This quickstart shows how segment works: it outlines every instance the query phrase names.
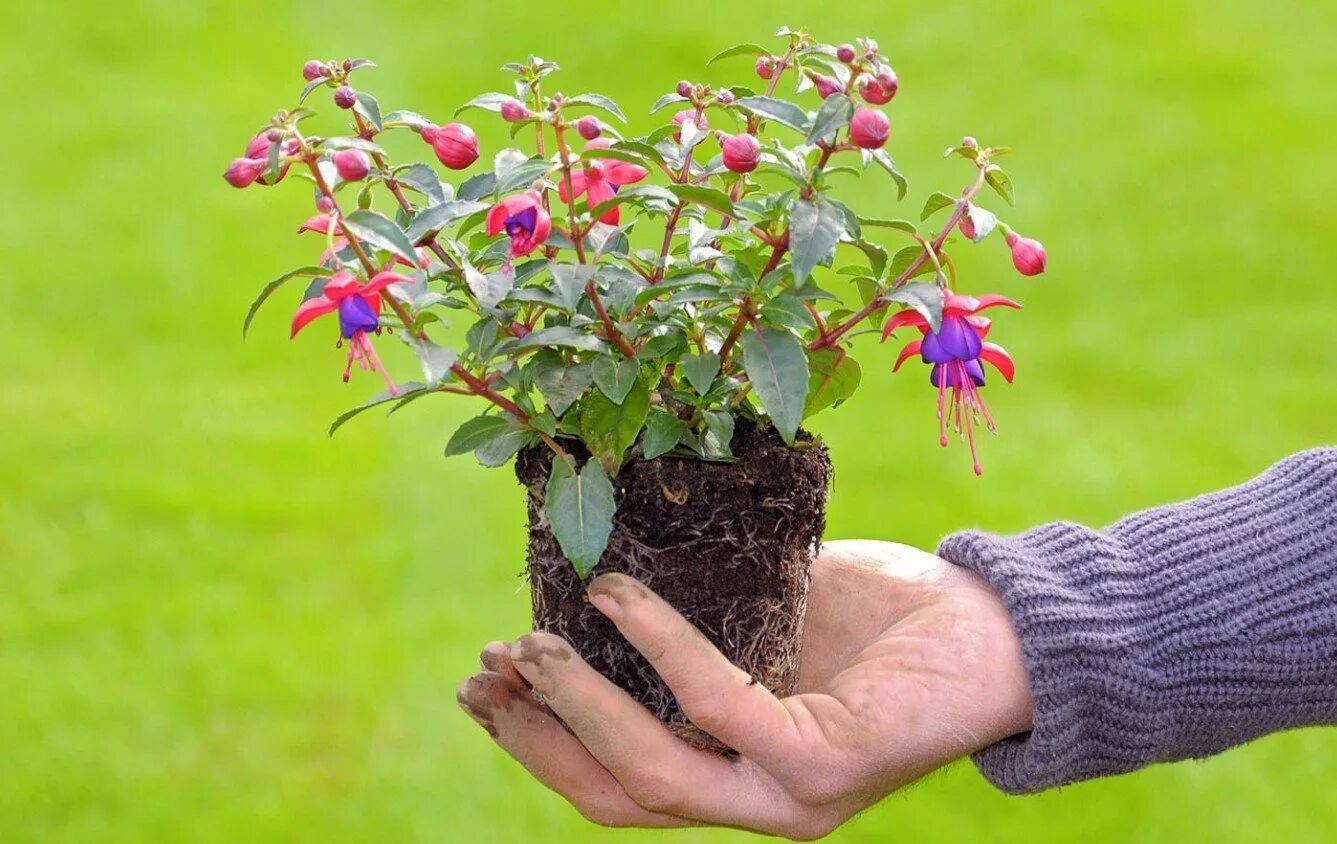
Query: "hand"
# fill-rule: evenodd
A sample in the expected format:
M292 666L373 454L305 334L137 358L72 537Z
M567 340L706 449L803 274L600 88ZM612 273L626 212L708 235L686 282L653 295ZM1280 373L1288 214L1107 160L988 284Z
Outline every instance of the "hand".
M564 796L588 819L610 826L727 825L799 839L816 839L901 786L995 741L1030 729L1032 707L1017 636L999 599L979 576L921 551L887 542L829 542L814 562L797 694L780 700L730 662L676 611L632 577L602 574L588 586L589 599L656 668L692 722L741 754L727 759L689 746L672 735L656 717L580 659L563 639L533 632L513 643L493 642L482 653L483 670L459 687L460 705L541 782Z

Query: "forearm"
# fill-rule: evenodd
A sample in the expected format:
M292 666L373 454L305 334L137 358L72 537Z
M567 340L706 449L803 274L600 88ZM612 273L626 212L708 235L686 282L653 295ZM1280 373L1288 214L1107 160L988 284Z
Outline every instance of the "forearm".
M1033 731L990 746L975 757L986 778L1008 792L1030 792L1093 777L1129 771L1156 762L1206 756L1279 729L1337 722L1337 448L1323 448L1292 456L1243 486L1130 516L1102 532L1059 522L1008 539L969 531L948 537L939 548L940 556L981 573L1001 596L1019 632L1035 709Z

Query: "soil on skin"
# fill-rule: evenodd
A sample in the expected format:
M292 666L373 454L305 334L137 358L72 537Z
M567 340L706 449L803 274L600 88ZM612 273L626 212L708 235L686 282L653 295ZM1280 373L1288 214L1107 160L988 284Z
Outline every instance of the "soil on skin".
M797 447L787 447L771 428L760 430L740 418L731 446L739 461L729 464L665 457L628 463L614 480L618 510L606 553L590 577L609 571L624 572L638 578L675 607L736 664L778 695L792 694L797 677L811 557L821 540L831 468L827 448L801 434ZM561 552L541 511L552 457L546 449L529 448L519 454L515 472L526 488L530 523L527 572L533 604L534 629L563 636L596 669L632 694L682 737L698 746L723 751L723 746L687 722L667 687L648 663L585 598L585 586Z

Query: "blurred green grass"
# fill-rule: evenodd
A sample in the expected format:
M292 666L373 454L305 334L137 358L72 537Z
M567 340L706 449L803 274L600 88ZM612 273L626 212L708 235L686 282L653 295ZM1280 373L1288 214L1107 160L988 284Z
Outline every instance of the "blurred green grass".
M472 411L463 401L424 402L387 422L369 416L327 440L327 421L375 388L366 378L342 388L336 353L321 343L285 341L283 306L263 314L249 344L239 342L240 317L257 286L309 253L288 233L310 208L304 189L232 191L217 177L260 122L295 96L303 59L367 54L382 65L362 78L385 104L443 116L472 94L505 84L497 65L532 52L561 61L563 90L601 89L638 115L678 79L741 80L746 62L701 69L719 47L764 38L779 23L808 24L829 40L877 36L903 79L893 112L893 151L912 180L912 197L897 209L889 185L874 177L853 200L865 213L913 214L931 190L954 190L966 173L937 153L964 133L1019 149L1009 163L1021 203L1006 219L1050 248L1049 274L1020 281L994 240L965 258L965 289L1016 295L1028 310L1000 319L996 335L1019 359L1018 384L989 395L1005 435L984 445L985 476L973 478L964 449L936 447L931 395L919 373L889 377L892 350L861 343L866 387L850 406L817 418L838 463L828 536L889 538L925 545L965 525L1006 531L1061 517L1103 524L1130 510L1240 481L1291 451L1336 439L1336 177L1326 152L1337 126L1337 7L1309 2L938 3L928 7L769 3L764 11L689 0L665 8L590 1L577 8L399 3L132 2L19 5L0 34L8 154L0 216L5 363L0 382L0 841L463 841L742 840L739 832L617 833L594 829L496 750L454 705L453 691L485 641L524 630L528 606L520 585L524 508L510 475L438 457L449 430ZM1219 757L1018 800L997 795L964 763L891 798L832 837L833 841L1320 840L1330 835L1337 734L1312 730L1274 737ZM505 139L494 120L473 116L489 150Z

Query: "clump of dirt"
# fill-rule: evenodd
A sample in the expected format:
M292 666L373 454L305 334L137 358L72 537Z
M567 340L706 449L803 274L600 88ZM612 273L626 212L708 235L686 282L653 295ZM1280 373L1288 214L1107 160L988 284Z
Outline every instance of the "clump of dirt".
M617 512L607 551L590 577L609 571L625 572L639 579L674 606L736 664L778 695L792 694L797 679L811 559L822 537L831 467L827 448L802 433L795 447L787 446L770 427L761 429L740 418L731 444L737 463L716 463L670 457L627 463L614 480ZM686 721L672 694L646 660L627 643L611 622L585 600L585 585L562 554L542 512L552 455L544 448L528 448L519 454L515 473L527 490L529 529L527 576L532 590L534 629L563 636L593 666L657 714L674 732L695 745L724 752L725 747Z

